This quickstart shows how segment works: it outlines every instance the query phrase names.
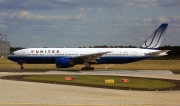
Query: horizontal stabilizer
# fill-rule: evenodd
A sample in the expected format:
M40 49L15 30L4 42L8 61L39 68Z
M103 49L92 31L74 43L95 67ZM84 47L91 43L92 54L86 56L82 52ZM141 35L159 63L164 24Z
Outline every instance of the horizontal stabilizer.
M148 53L145 53L146 56L162 56L169 55L167 53L172 50L160 50L162 51Z

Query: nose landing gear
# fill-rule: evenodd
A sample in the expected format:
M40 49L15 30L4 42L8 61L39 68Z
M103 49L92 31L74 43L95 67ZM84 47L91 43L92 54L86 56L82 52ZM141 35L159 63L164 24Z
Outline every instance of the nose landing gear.
M24 63L17 63L20 65L20 69L24 69L23 64Z

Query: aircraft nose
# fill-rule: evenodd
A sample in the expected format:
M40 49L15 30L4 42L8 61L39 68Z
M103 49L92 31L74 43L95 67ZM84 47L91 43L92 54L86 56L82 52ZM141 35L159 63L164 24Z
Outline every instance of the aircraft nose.
M10 55L9 54L7 57L10 61L11 59Z
M12 61L13 61L13 59L12 55L8 55L7 58Z

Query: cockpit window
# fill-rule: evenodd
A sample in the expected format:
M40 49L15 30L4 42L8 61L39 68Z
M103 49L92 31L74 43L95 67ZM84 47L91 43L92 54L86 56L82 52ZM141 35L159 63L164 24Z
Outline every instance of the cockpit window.
M11 55L14 55L14 53L11 53Z

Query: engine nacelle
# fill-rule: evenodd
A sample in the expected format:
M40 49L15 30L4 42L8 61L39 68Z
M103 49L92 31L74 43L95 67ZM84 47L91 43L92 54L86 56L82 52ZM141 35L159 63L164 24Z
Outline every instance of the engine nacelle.
M63 58L60 58L56 59L56 67L59 68L67 68L75 66L74 65L73 61L69 59Z

